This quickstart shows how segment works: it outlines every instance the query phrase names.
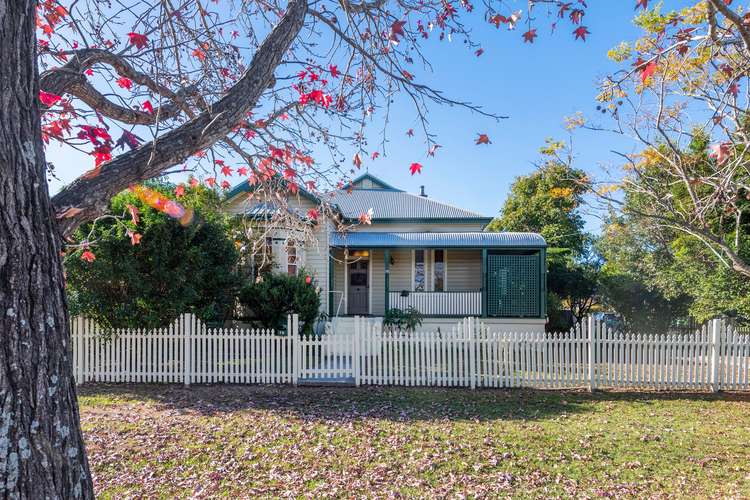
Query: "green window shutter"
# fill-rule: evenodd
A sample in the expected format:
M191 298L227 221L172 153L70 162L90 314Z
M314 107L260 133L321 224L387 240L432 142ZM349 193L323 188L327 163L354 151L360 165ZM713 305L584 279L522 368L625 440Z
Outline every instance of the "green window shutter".
M540 273L540 261L537 253L527 255L515 254L493 254L488 255L488 285L487 295L489 316L504 317L539 317L541 300Z

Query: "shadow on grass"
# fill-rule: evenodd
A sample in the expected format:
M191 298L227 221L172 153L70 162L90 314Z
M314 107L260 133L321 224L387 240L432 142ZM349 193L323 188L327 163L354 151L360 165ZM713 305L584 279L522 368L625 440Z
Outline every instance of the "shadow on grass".
M146 402L182 413L208 416L253 411L270 411L305 420L350 421L364 418L383 419L400 422L419 421L432 421L545 420L558 416L597 411L597 404L603 402L633 402L639 404L688 400L697 402L730 401L750 403L750 394L746 393L646 392L631 392L621 391L588 393L582 390L551 391L524 389L475 390L443 388L368 387L353 388L223 385L197 385L186 387L181 385L133 384L88 384L79 388L79 396L92 398L86 404L92 407L113 402Z

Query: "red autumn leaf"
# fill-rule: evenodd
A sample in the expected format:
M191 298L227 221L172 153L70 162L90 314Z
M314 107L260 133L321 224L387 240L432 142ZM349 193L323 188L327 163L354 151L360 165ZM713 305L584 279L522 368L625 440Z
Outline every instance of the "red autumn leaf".
M240 176L246 176L248 171L248 168L243 166L244 167L239 167L237 170L237 174Z
M307 212L307 217L312 220L314 221L318 220L319 216L319 211L316 209L309 209Z
M412 137L413 137L414 133L413 129L410 128L406 133L407 136Z
M409 72L405 70L402 70L403 77L410 81L413 80L414 76Z
M215 185L216 181L217 180L213 177L210 177L205 180L205 181L208 186L212 187Z
M184 196L185 192L185 186L182 184L180 184L176 186L175 191L175 196L179 198L180 197Z
M737 82L733 82L728 89L729 93L731 94L735 97L737 97L739 92L739 87Z
M646 10L648 6L648 1L650 0L636 0L636 4L635 9L636 10L640 7Z
M334 78L338 78L338 77L340 74L336 65L330 65L329 68L331 75Z
M360 214L358 219L361 224L366 224L368 225L372 223L372 217L373 213L374 213L372 208L371 208L366 212L364 212Z
M377 159L380 155L381 154L377 151L374 151L371 155L371 159L373 160Z
M127 233L131 240L131 245L136 245L140 244L140 241L142 237L142 235L138 233L128 230Z
M127 204L126 207L128 210L131 216L131 220L136 226L139 222L139 212L138 208L131 204Z
M122 135L116 142L116 147L122 148L123 150L126 144L131 150L137 148L142 140L141 138L134 134L128 131L123 131Z
M148 39L146 35L141 34L133 32L129 32L128 35L130 44L136 46L136 48L141 49L148 45Z
M398 36L405 36L404 29L405 21L395 21L392 25L390 31L390 40L398 41Z
M227 176L231 176L232 174L232 169L228 166L224 165L223 167L222 165L221 171L222 175Z
M533 43L535 38L537 37L537 31L535 28L529 30L523 34L523 38L525 43Z
M189 179L189 182L190 186L194 188L198 186L199 184L198 178L192 177Z
M410 169L411 175L415 175L417 173L421 173L422 167L421 163L414 162L410 165Z
M129 79L125 77L121 77L116 80L117 85L122 88L129 90L131 89L132 85L132 81Z
M577 28L576 28L573 33L575 35L575 39L578 40L579 38L583 40L584 41L586 40L586 36L590 34L586 26L581 26Z
M565 16L566 11L570 10L572 3L570 2L566 2L559 5L558 17L561 19Z
M441 145L437 144L433 144L429 149L427 154L430 156L434 157L437 150L437 149L441 147Z
M490 23L493 24L499 29L500 24L503 24L508 23L508 19L506 17L499 14L492 16L489 20Z
M362 163L359 153L355 153L354 157L353 158L353 163L358 169L361 167Z
M46 106L49 107L55 104L61 100L61 96L51 93L46 92L40 89L39 94L40 101Z
M94 73L93 69L89 68L84 73L88 76L93 76L94 74Z
M152 105L150 101L148 100L146 100L142 105L143 109L150 114L153 114L154 110Z
M96 258L93 252L92 253L89 249L85 249L82 253L80 257L81 259L82 260L90 263L94 261Z
M728 158L730 153L731 143L729 142L723 142L725 143L715 144L710 147L711 152L708 154L709 158L715 159L718 165L722 165Z
M652 76L653 76L657 68L657 64L655 60L644 65L641 71L641 75L642 83L644 83Z
M484 53L484 49L483 48L479 48L479 49L475 51L475 55L478 57L482 55Z
M230 189L231 185L227 180L223 180L221 183L221 188L225 190L226 190Z
M312 283L312 279L311 276L307 275L305 278L305 280L306 284L310 285Z
M478 145L484 144L486 145L491 144L491 142L487 134L484 134L480 133L479 135L478 133L478 138L476 139L475 144Z
M570 21L574 24L579 25L585 13L583 10L579 9L574 9L569 15Z
M200 48L197 48L193 50L192 55L201 61L205 61L206 56L205 52Z

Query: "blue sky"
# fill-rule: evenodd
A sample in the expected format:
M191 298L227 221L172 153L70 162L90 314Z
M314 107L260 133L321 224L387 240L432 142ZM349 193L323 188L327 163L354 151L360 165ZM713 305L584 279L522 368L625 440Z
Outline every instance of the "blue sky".
M476 57L459 42L429 42L427 52L433 62L433 74L414 68L417 80L428 83L443 91L447 96L480 104L487 110L510 117L499 122L472 114L465 109L433 106L429 115L431 132L437 134L437 142L443 146L434 157L427 158L415 114L405 103L392 113L386 157L366 162L362 168L396 186L416 193L423 184L429 196L490 216L497 214L515 177L531 172L539 157L538 150L546 137L568 138L562 122L564 117L579 111L596 118L596 83L602 77L618 67L606 58L607 50L624 40L634 40L640 34L632 23L635 2L631 0L592 0L583 23L592 31L586 42L574 41L569 23L561 22L556 33L549 34L549 22L538 15L538 37L533 45L522 43L522 29L510 32L482 22L474 25L475 40L480 41L485 51L481 57ZM574 138L576 166L596 174L602 164L615 165L618 159L610 150L629 151L634 147L626 139L609 134L578 131ZM48 159L55 164L60 181L52 181L49 186L53 193L92 166L91 157L52 144L47 149ZM488 134L493 143L488 146L478 146L473 143L479 132ZM422 174L411 176L407 168L415 160L425 165ZM670 7L683 6L691 2L674 0L665 3ZM599 222L593 217L589 217L589 229L595 229ZM415 128L416 136L408 139L406 130Z

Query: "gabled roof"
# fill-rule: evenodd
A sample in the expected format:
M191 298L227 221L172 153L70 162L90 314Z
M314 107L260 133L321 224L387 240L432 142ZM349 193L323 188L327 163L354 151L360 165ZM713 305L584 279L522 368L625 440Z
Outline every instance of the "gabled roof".
M364 173L351 181L350 183L343 187L345 191L351 187L354 189L376 189L401 191L403 190L398 189L378 178L368 173Z
M547 247L543 237L536 233L505 232L501 233L477 232L378 232L355 231L346 233L334 232L329 235L330 246L345 247L380 248L518 248L530 249Z

